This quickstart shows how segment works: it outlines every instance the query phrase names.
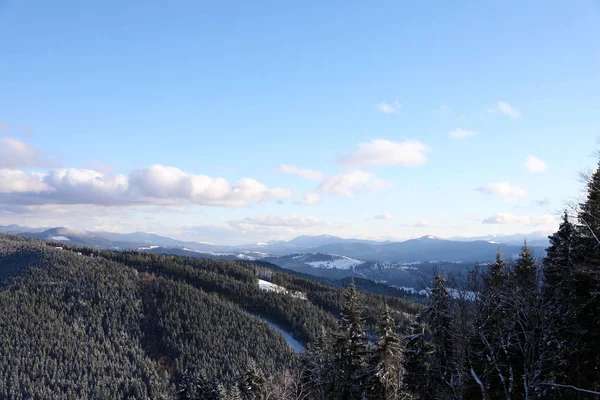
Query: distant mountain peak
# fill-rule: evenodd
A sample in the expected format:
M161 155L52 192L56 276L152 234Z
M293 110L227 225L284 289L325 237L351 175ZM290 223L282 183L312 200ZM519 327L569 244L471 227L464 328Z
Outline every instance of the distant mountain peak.
M418 240L445 240L441 238L436 236L430 235L424 235L426 236L419 237Z

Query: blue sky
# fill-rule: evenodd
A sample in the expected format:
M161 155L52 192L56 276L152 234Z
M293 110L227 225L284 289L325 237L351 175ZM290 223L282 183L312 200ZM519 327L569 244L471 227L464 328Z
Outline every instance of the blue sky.
M156 1L50 2L3 0L0 9L0 223L123 231L145 230L189 239L226 243L288 238L298 234L328 233L347 237L404 238L432 234L444 237L554 230L558 211L582 194L578 173L596 165L600 119L600 6L594 1L556 2L452 2L307 2L160 2Z

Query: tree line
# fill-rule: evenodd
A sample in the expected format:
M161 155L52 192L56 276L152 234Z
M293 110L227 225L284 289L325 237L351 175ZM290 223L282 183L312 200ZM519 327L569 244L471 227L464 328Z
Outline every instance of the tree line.
M533 399L600 399L600 200L600 168L588 179L586 200L574 209L575 219L566 210L557 231L550 238L550 245L543 260L536 260L526 242L517 258L505 260L499 252L495 261L471 272L462 289L449 289L442 274L435 276L431 284L428 306L412 319L407 330L401 331L386 308L378 314L379 326L375 337L365 329L364 301L352 282L347 289L337 326L325 330L312 342L297 368L282 377L267 379L252 367L228 391L201 391L188 390L184 383L175 394L175 399L319 399L323 400L438 399L528 400Z

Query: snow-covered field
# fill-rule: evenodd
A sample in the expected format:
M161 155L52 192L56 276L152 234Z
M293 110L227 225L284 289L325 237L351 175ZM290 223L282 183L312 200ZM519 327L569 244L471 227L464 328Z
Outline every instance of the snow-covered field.
M346 269L350 269L365 262L358 260L343 256L333 255L333 257L338 257L333 260L328 260L308 262L306 264L316 268L327 268Z
M207 254L217 256L221 256L234 255L231 253L222 253L207 251L203 251L187 248L184 247L183 250L187 251L194 252L202 254Z
M56 241L70 241L70 239L68 237L64 236L53 236L49 238Z
M279 293L287 294L290 292L286 288L264 280L258 278L259 289L267 291L271 291ZM307 298L306 293L300 292L291 292L292 296L306 300Z

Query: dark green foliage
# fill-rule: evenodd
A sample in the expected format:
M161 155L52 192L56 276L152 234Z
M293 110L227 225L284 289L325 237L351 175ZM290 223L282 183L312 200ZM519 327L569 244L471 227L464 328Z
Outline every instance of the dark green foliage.
M442 397L448 390L448 383L451 378L451 362L453 355L453 334L452 302L451 298L445 286L445 280L441 275L437 275L434 280L430 295L429 306L424 312L424 317L428 325L430 331L433 354L429 368L430 376L429 380L433 391Z
M400 340L396 332L395 324L387 307L381 316L379 325L378 334L379 338L374 347L371 359L371 368L372 382L369 383L369 399L393 400L399 398L400 394L400 389L401 367L400 363L401 349Z
M243 372L249 359L255 359L257 371L273 380L296 367L299 359L281 335L248 312L257 314L277 323L306 343L320 336L321 330L335 327L334 317L325 310L336 310L342 290L273 271L265 266L231 261L195 259L145 253L101 251L64 245L63 251L41 241L0 235L0 271L6 279L0 295L0 367L0 398L18 398L23 393L35 398L71 399L76 398L171 398L180 388L179 395L210 399L224 398L225 386L232 387L228 396L242 395ZM377 295L363 294L371 313L383 308L386 300L391 304L394 315L398 318L411 309L406 301ZM257 274L271 280L278 279L291 291L299 290L307 295L309 301L289 295L258 290ZM201 376L189 375L186 381L174 378L186 371L202 371ZM317 299L323 308L315 306L311 298ZM230 386L239 381L237 388Z
M427 364L429 349L425 339L424 327L416 321L411 324L409 332L403 339L403 355L401 363L403 371L402 378L402 389L404 393L412 399L427 399L429 394L428 369L428 364Z
M335 393L341 394L341 399L361 399L367 387L367 377L366 372L368 352L368 344L362 316L362 310L358 293L352 280L345 293L345 301L335 337L334 349L335 365L336 369L334 382L335 386Z
M84 258L73 253L50 248L38 242L0 236L0 261L15 259L15 255L32 245L32 251L40 256L26 259L36 267L27 270L0 293L0 398L74 399L79 398L96 399L119 398L166 398L169 380L157 370L155 362L144 352L139 317L143 312L137 272L106 260Z
M264 393L266 380L262 371L258 369L255 362L251 358L241 379L238 384L238 386L244 400L254 400L261 399Z

